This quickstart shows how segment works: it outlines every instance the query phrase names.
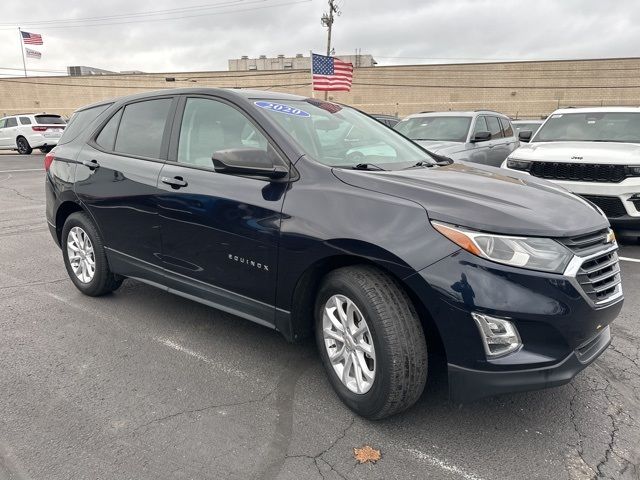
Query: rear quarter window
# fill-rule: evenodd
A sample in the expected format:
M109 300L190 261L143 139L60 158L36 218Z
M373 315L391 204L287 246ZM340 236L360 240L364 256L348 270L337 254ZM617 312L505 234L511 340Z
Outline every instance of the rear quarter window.
M30 125L32 123L30 119L27 117L19 117L20 123L23 125Z
M58 144L62 144L67 143L73 140L89 126L94 121L113 104L104 104L106 105L101 105L75 112L67 125L62 136L58 142Z
M512 137L514 134L513 128L511 123L508 119L502 118L500 118L500 122L501 122L505 137Z

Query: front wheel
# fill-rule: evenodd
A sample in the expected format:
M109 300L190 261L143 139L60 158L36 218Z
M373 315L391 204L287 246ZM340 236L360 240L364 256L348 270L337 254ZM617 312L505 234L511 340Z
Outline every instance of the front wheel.
M372 419L381 419L407 409L417 401L424 389L427 377L427 348L423 330L413 304L396 280L374 267L368 266L352 266L335 270L326 276L317 298L315 312L316 339L322 360L331 384L343 402L361 416Z
M18 153L24 155L28 155L32 153L32 149L28 142L26 138L22 137L18 137L16 141L16 145L17 147Z
M102 240L98 231L91 219L83 212L77 212L70 215L65 222L62 233L62 247L64 262L69 276L77 288L83 293L90 296L100 296L115 290L122 284L123 278L111 272L107 260Z

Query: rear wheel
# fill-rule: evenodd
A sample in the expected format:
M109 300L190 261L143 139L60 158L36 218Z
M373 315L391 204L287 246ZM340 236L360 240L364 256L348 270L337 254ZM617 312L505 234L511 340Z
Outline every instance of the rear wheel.
M318 294L315 312L316 324L315 333L320 354L331 384L343 402L360 415L373 419L381 419L406 409L417 401L424 389L427 377L427 349L423 330L413 304L399 284L392 278L374 267L368 266L343 267L327 275Z
M27 155L32 153L32 149L28 142L26 138L22 137L18 137L16 140L16 144L19 154Z
M90 296L100 296L115 290L121 285L124 278L111 272L109 268L102 240L95 226L85 212L77 212L70 215L64 225L62 233L62 246L64 262L68 273L75 286L83 293Z

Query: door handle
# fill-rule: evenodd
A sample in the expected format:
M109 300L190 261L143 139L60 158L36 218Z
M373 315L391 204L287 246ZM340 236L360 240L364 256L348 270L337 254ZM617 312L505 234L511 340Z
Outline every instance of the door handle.
M100 165L99 164L97 160L93 159L91 160L83 160L82 163L85 167L86 166L92 170L98 169Z
M161 178L161 182L172 187L174 189L178 189L184 187L185 187L189 184L181 176L177 176L172 178L168 177L163 177Z

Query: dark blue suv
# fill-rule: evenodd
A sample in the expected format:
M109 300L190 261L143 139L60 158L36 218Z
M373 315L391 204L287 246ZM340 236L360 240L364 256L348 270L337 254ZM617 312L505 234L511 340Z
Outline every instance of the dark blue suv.
M449 160L432 154L376 120L349 107L315 99L270 92L208 89L182 89L147 93L84 107L75 113L57 147L45 157L47 218L54 240L60 246L70 278L81 292L96 297L116 290L125 278L133 278L278 330L290 342L314 335L331 383L342 400L359 414L376 420L411 406L421 396L436 351L444 355L451 397L458 400L564 384L601 354L610 342L609 325L619 312L623 298L615 241L605 217L593 205L549 183L523 174Z

